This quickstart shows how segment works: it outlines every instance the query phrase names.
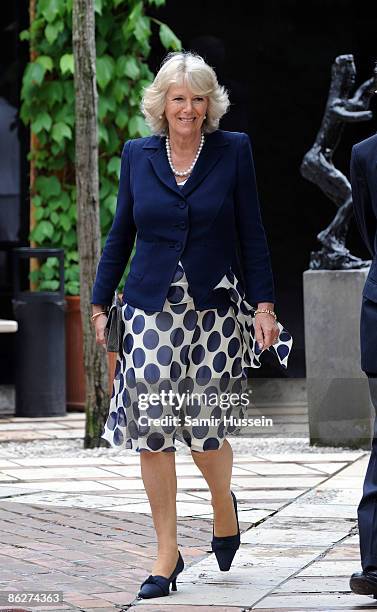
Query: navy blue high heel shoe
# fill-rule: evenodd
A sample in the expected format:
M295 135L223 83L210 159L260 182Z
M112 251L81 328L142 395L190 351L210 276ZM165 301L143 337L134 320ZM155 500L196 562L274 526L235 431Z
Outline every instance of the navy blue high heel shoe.
M211 544L212 550L215 554L219 567L221 571L228 571L230 568L236 552L240 545L240 533L238 520L237 501L233 492L231 490L237 521L237 534L228 536L220 537L214 535L214 526L213 529L213 535Z
M172 582L172 591L177 591L176 580L179 573L183 571L184 567L184 562L179 550L178 560L175 568L169 578L159 575L149 575L147 579L142 583L137 597L138 599L151 598L170 595L170 582Z

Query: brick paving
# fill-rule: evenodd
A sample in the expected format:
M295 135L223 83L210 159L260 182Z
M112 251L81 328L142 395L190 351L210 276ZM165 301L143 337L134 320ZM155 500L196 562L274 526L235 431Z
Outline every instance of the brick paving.
M176 454L178 485L177 506L179 547L185 562L185 570L178 576L178 590L167 597L147 601L135 599L140 584L151 571L156 548L154 529L140 473L139 457L132 453L123 456L106 453L99 457L88 452L86 457L3 455L0 443L0 591L63 591L64 601L60 604L12 606L0 605L0 611L17 610L108 612L131 610L138 612L270 612L280 612L373 610L377 608L377 601L350 593L348 582L350 573L360 567L356 514L368 453L364 451L283 454L267 452L235 454L232 487L237 496L242 543L229 572L220 572L210 546L212 531L212 511L208 489L189 452ZM10 422L0 422L0 434L15 435L12 439L28 440L30 420L22 418L16 427L1 429ZM76 427L61 423L61 419L50 420L48 432L74 432L79 438L83 432L78 425L83 416L70 415L68 421L76 421Z

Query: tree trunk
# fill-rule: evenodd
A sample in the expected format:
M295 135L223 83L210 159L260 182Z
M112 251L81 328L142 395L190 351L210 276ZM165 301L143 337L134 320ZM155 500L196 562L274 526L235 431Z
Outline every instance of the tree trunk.
M108 391L108 376L106 354L102 346L96 344L94 332L91 321L91 289L100 255L101 242L99 206L98 166L97 109L95 24L93 0L73 0L73 20L72 24L73 36L75 98L75 135L78 245L80 268L80 305L83 334L83 345L86 391L85 405L86 415L86 427L84 447L89 448L107 445L100 437L104 421L107 416L110 397Z

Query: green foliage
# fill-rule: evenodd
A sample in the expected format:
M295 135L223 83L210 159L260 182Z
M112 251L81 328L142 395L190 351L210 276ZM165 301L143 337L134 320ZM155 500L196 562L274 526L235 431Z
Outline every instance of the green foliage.
M72 0L37 0L36 17L28 30L21 33L20 39L29 41L36 53L36 59L28 64L23 75L21 117L24 123L29 125L38 138L38 147L31 153L38 174L31 197L35 212L35 226L28 237L39 246L63 247L65 252L65 293L77 296L80 292L76 225L77 215L75 196L74 135L75 118L73 73L74 65L72 46ZM152 81L153 75L147 65L153 29L157 29L162 44L168 50L181 50L181 43L168 26L145 13L146 5L159 7L165 4L165 0L95 0L96 34L96 63L98 98L100 209L102 248L111 226L115 210L120 168L120 156L123 144L127 139L148 135L149 131L139 109L143 88ZM56 290L58 286L58 266L46 263L32 273L32 279L44 290ZM119 284L120 290L128 272L127 268Z

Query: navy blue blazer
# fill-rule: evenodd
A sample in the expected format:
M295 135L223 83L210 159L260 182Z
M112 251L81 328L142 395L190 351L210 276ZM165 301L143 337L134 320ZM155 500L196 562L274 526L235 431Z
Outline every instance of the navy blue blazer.
M136 247L123 291L123 302L145 310L162 311L178 261L183 263L196 311L229 305L229 295L226 289L213 290L230 267L244 285L246 300L251 304L275 301L273 280L269 252L261 217L250 141L247 134L218 130L206 135L204 146L192 173L183 187L178 187L168 162L164 137L154 136L126 141L123 150L116 213L99 262L92 293L92 304L109 305L129 259L136 236Z
M362 237L372 257L372 263L364 286L360 322L361 364L361 368L364 372L377 374L377 239L377 134L353 146L351 158L351 180L354 210L357 224Z

